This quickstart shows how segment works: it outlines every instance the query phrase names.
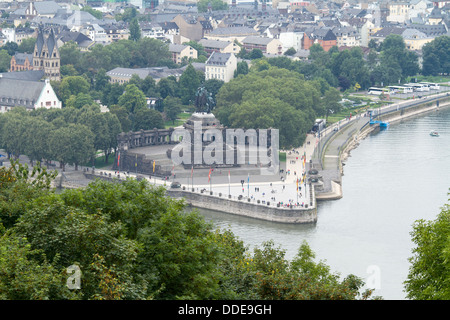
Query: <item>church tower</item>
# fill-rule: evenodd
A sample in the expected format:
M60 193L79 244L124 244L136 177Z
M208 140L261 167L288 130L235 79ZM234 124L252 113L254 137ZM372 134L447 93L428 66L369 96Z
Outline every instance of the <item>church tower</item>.
M56 38L52 29L47 37L45 36L42 28L40 27L38 30L38 34L33 55L33 70L43 70L46 78L50 80L60 81L60 58L59 51L57 45Z

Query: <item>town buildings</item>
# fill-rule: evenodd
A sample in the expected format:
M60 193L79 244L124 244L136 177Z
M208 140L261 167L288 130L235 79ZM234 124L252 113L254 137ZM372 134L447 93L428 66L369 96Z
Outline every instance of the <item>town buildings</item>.
M24 2L0 2L0 11L4 13L0 19L0 46L8 42L20 43L26 38L36 38L36 47L33 53L12 55L10 71L15 72L31 69L44 71L44 78L51 80L60 80L60 61L58 48L70 41L74 41L81 50L87 52L96 44L107 45L130 37L129 22L116 20L115 15L133 7L148 18L140 21L141 36L160 40L167 43L174 63L181 65L199 58L199 52L185 42L198 42L206 53L205 63L196 62L196 68L204 70L206 79L221 79L228 82L233 76L232 69L241 50L250 51L257 48L267 56L283 56L286 51L292 48L296 53L288 57L295 59L307 60L311 45L320 45L326 52L335 46L341 49L355 47L367 48L372 40L380 44L388 35L397 34L403 38L407 48L420 54L424 45L441 35L449 35L450 17L450 0L333 0L301 1L285 0L265 2L230 0L226 10L213 10L209 7L206 12L198 12L195 1L160 1L148 0L125 3L89 0L88 4L101 13L95 17L87 11L77 10L84 5L80 3L77 7L69 3L52 0ZM107 70L113 83L126 83L134 73L143 78L150 75L157 81L167 75L179 76L184 68L170 69L166 67L135 69L119 68Z

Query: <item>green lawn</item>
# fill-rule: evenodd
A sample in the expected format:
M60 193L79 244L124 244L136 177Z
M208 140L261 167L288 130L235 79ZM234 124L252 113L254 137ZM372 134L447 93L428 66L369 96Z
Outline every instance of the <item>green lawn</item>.
M112 153L108 158L108 163L105 163L105 157L104 155L98 156L95 160L95 168L97 169L109 167L114 163L115 157L114 153ZM89 163L82 164L82 166L92 167L92 162L87 162Z
M182 112L177 115L177 120L174 121L176 122L170 121L172 120L165 121L165 128L176 127L181 125L185 123L186 121L186 120L193 114L189 113Z

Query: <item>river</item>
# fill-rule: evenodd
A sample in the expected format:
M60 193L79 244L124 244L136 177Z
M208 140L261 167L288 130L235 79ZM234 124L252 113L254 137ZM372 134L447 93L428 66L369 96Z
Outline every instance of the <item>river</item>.
M444 204L448 203L450 182L450 109L446 109L395 124L391 124L388 130L371 134L354 149L345 163L343 181L343 199L318 203L318 222L313 225L288 225L263 221L205 210L199 210L207 221L212 221L216 227L229 229L250 247L260 246L264 241L273 240L276 245L286 251L286 258L290 259L295 256L302 241L306 241L316 254L316 261L322 260L334 271L344 276L354 274L364 279L369 286L375 288L374 294L382 297L387 300L405 300L404 283L408 274L413 246L410 233L414 222L419 219L434 220ZM440 132L440 137L432 137L428 134L434 129Z

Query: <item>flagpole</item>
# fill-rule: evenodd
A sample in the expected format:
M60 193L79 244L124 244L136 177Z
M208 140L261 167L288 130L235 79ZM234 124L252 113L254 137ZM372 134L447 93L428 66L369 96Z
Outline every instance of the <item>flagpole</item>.
M154 183L156 186L156 182L155 167L155 163L156 163L154 159L153 161L153 171L154 179Z
M229 181L229 197L231 195L230 188L230 178L231 180L230 171L229 169L228 179Z
M249 173L248 175L248 199L249 197Z
M208 180L210 184L210 194L212 191L212 185L211 176L212 168L210 167L208 178Z

